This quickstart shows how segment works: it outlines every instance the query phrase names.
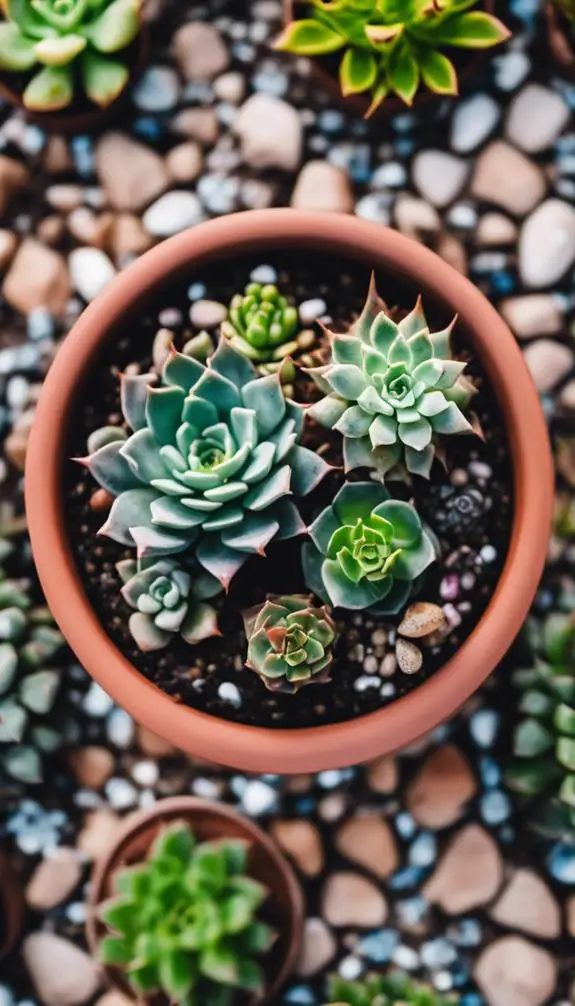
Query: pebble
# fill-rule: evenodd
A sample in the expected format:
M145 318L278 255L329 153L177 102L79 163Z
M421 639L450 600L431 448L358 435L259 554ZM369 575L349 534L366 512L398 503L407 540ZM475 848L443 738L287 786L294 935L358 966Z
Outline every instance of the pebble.
M171 122L172 130L179 134L196 140L204 145L211 145L215 143L219 134L219 124L214 108L183 108Z
M407 790L406 803L416 822L426 828L439 829L452 824L460 818L466 805L477 793L477 784L468 762L454 745L449 744L438 749L427 759Z
M557 976L556 964L550 954L521 937L515 936L507 936L492 942L481 954L474 969L474 977L489 1006L541 1006L551 995L555 987Z
M440 229L441 223L439 215L434 207L422 199L417 198L408 193L403 192L398 195L394 208L395 221L399 230L408 236L416 237L420 234L432 233Z
M525 285L532 288L550 287L560 279L571 267L575 260L575 208L567 203L557 199L549 199L541 204L525 222L520 233L518 253L520 277Z
M468 176L469 168L467 161L440 150L425 150L416 154L412 167L412 176L415 186L423 197L436 207L445 207L454 201L459 194Z
M396 642L396 647L395 651L399 668L405 674L409 675L417 673L421 668L423 664L423 655L420 649L413 643L408 640L399 637Z
M275 167L288 171L296 170L301 160L303 137L302 121L295 108L281 99L258 92L249 97L239 110L233 124L233 130L240 139L242 147L242 156L247 164L255 168L268 168Z
M302 820L281 820L275 820L272 826L272 835L283 850L293 859L300 870L305 876L312 877L317 876L323 868L324 862L324 853L321 837L315 826L310 821Z
M177 749L169 742L140 725L137 728L137 739L139 746L144 753L153 758L161 758L170 756L176 753Z
M547 868L552 876L561 883L571 885L575 885L575 850L572 844L557 842L551 849L547 858Z
M387 794L393 793L397 787L399 775L397 762L393 757L385 756L370 763L367 769L368 778L371 789L378 793Z
M482 748L486 749L492 746L496 737L499 724L499 717L495 710L485 708L477 711L472 717L470 721L470 732L476 743Z
M22 946L22 955L34 986L44 1006L79 1006L94 996L100 986L101 976L99 965L91 956L68 941L48 931L38 931L26 936Z
M505 246L514 244L517 238L518 231L514 222L503 214L495 212L489 212L482 215L479 221L476 233L477 244L482 246L505 245Z
M475 824L470 824L458 832L451 841L432 876L423 889L424 896L431 902L438 905L449 915L463 914L490 901L500 888L503 878L503 868L500 853L494 840L484 829Z
M174 338L174 333L169 329L161 327L155 335L152 348L152 357L154 369L159 372L162 368L170 353Z
M271 812L277 803L277 793L273 788L260 780L256 779L247 784L242 795L242 803L245 811L251 816L259 816Z
M548 339L539 339L528 344L524 351L524 359L530 371L537 389L542 394L549 392L570 372L574 364L573 354L571 349L561 343Z
M507 886L490 912L491 917L498 923L511 929L517 929L530 935L546 939L555 939L561 935L561 917L558 904L547 885L533 870L522 868L515 871Z
M98 248L88 247L81 247L73 250L70 254L68 260L71 278L74 289L89 303L96 298L116 275L116 269L107 255Z
M552 145L568 122L571 114L568 105L558 93L537 83L530 83L514 97L509 108L505 129L506 135L511 142L524 151L531 154L539 153Z
M516 89L524 81L528 74L530 69L530 60L526 53L516 50L509 50L505 54L497 56L493 61L495 68L495 80L497 85L501 90L510 92Z
M350 818L338 829L335 839L335 844L340 853L381 879L385 879L395 871L400 863L395 838L387 821L378 814L366 814Z
M77 842L77 848L91 860L97 860L104 856L114 843L117 836L119 819L118 815L108 808L104 807L89 812L85 815L83 826L78 835Z
M220 100L236 105L242 102L245 95L246 84L244 78L240 73L234 71L230 71L218 77L214 82L214 94Z
M227 307L223 304L216 301L205 299L201 299L194 302L191 307L189 314L192 324L199 329L208 329L217 327L227 318Z
M194 181L201 173L203 165L203 156L201 148L197 141L191 140L177 145L170 150L166 156L166 166L171 179L175 182L183 184Z
M159 775L159 767L155 761L149 760L139 760L131 767L131 773L132 777L137 784L142 787L154 787L158 781Z
M424 637L435 631L444 627L445 617L442 608L435 604L427 602L416 602L408 607L397 629L398 633L411 639Z
M301 944L302 948L296 969L298 976L306 978L316 974L326 968L335 955L337 948L337 944L331 931L321 918L312 917L305 920L304 924Z
M123 133L111 132L104 135L98 142L96 148L96 167L99 180L104 190L108 204L117 210L135 212L142 210L165 191L169 184L169 173L163 157L145 145L140 143Z
M291 206L297 209L349 213L353 211L354 199L349 177L345 171L325 160L311 160L306 163L298 176L291 198Z
M92 746L74 749L70 755L70 764L76 778L81 785L96 790L101 789L114 770L115 759L112 753L104 747Z
M509 144L502 140L495 140L477 158L471 184L471 192L477 198L496 205L517 216L524 216L534 209L545 195L546 183L543 174L538 166Z
M218 695L220 699L231 704L236 708L241 708L242 703L242 699L240 691L234 683L230 682L222 682L218 688Z
M109 741L118 748L127 749L131 744L133 740L135 731L134 719L123 709L117 707L112 710L107 720L106 728Z
M60 904L69 897L80 881L82 874L82 866L80 856L76 850L64 846L54 850L37 865L26 887L26 900L30 908L36 911L47 911Z
M137 800L137 792L134 786L128 780L121 777L111 777L107 782L105 786L105 794L107 799L112 807L117 810L123 810L133 806Z
M143 224L148 233L156 237L168 237L197 224L203 219L203 210L199 199L193 192L172 191L165 194L148 208L142 219Z
M500 113L499 106L490 95L479 93L457 103L451 122L451 147L457 154L467 154L477 149L492 132L499 121Z
M108 212L97 215L90 207L82 206L72 211L67 219L67 227L70 234L82 244L102 248L108 244L111 231L114 225L114 215Z
M313 298L308 300L301 302L299 306L299 318L302 325L307 326L311 325L320 318L327 313L327 304L322 298Z
M32 238L26 238L21 244L5 277L2 289L3 295L10 305L25 314L39 307L45 308L55 317L63 315L71 293L70 280L66 262L61 255Z
M168 111L176 105L179 99L180 85L176 72L168 66L149 66L132 90L132 96L136 105L140 110L153 113Z
M0 214L4 214L9 206L14 195L26 188L30 177L30 173L26 165L10 157L0 154Z
M563 325L563 317L556 300L552 294L539 293L541 294L528 294L504 300L500 305L500 309L503 316L519 338L529 338L540 335L552 335L560 331Z
M210 80L227 70L230 59L228 51L220 33L214 25L197 20L188 22L176 31L172 43L172 50L185 81L199 81Z
M332 873L325 882L322 894L322 915L330 925L337 927L355 926L364 927L377 927L383 925L387 916L387 904L383 895L376 885L359 874L352 872L343 871Z

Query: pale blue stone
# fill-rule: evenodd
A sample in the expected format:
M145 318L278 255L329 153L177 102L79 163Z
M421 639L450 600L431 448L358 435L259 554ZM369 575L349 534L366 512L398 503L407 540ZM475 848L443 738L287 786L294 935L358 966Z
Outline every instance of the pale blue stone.
M317 120L317 124L320 129L328 133L336 132L343 128L345 122L344 117L340 111L335 109L326 109L318 113Z
M200 300L206 295L207 289L205 284L201 282L194 282L188 289L187 294L188 298L192 301Z
M246 787L242 796L242 803L245 811L251 816L258 816L272 811L276 805L277 801L277 793L268 785L260 780L256 779L249 782Z
M394 890L403 890L407 888L415 887L419 882L423 874L422 870L412 866L403 869L395 873L388 881L388 886Z
M31 310L27 317L27 332L28 336L32 341L37 342L46 339L52 339L54 336L55 326L53 317L46 307L38 307Z
M133 90L133 98L136 105L139 109L149 113L168 111L176 105L179 96L180 86L177 74L172 68L165 66L151 66L144 73Z
M389 961L399 940L399 935L394 931L389 929L371 933L367 936L360 940L356 947L356 951L372 963L380 964Z
M495 80L497 85L501 90L510 92L516 89L524 81L528 74L530 69L530 61L528 56L524 52L510 50L505 55L501 55L494 58L493 62L495 69Z
M24 150L33 155L40 153L46 142L46 134L37 126L28 124L25 128L23 142Z
M122 709L117 707L109 715L107 721L107 731L108 737L111 743L120 748L125 749L129 747L134 737L135 729L134 721L129 714Z
M398 945L394 951L393 956L394 963L400 968L410 971L418 968L420 962L418 953L411 947L404 945Z
M71 138L71 148L74 161L78 173L83 177L87 177L93 175L95 171L95 167L94 146L91 138L86 135L79 135Z
M0 985L0 1006L14 1006L15 1001L11 991L6 985Z
M362 961L357 957L353 955L348 955L341 960L339 966L339 973L341 977L348 981L355 981L361 975L363 968Z
M411 865L422 868L433 864L437 855L437 842L435 836L429 832L421 832L413 842L409 851L409 860Z
M414 835L416 828L414 820L411 814L407 811L403 811L398 813L395 819L395 823L398 831L401 836L406 839L410 839Z
M501 770L498 764L493 758L486 756L482 756L479 762L480 773L483 784L486 788L493 788L499 785L502 777Z
M391 161L379 166L374 172L372 176L371 183L372 188L400 187L406 184L407 174L405 167L398 162Z
M274 267L266 264L262 264L253 269L250 275L250 279L251 281L263 284L275 284L277 281L277 273Z
M462 919L449 928L448 933L449 937L458 945L464 947L471 947L479 945L482 935L482 931L479 923L476 919L470 918L468 919Z
M305 985L293 986L284 992L283 998L286 1003L296 1004L294 1006L313 1006L316 1002L316 998L311 988Z
M457 959L457 952L451 943L444 938L437 938L423 943L420 949L421 960L425 966L431 969L443 968L451 964Z
M470 721L470 732L473 739L478 746L485 749L492 747L496 737L499 725L500 716L494 709L485 708L474 713Z
M283 97L287 91L289 83L287 75L276 66L267 63L252 77L252 83L255 90L275 97Z
M490 825L502 824L511 814L511 806L509 798L503 791L496 790L487 793L482 797L480 807L482 816L485 822Z
M575 885L575 845L570 845L559 842L553 846L547 858L547 866L552 876L560 882L569 885Z
M395 906L398 917L406 927L410 927L420 923L425 917L428 911L429 906L427 900L419 894L412 897L396 902Z

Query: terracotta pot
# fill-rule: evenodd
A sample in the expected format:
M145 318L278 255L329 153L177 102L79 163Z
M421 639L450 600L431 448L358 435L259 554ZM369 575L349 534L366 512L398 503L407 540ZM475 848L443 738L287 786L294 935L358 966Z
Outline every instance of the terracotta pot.
M556 3L551 0L547 0L544 9L546 27L549 47L555 60L560 66L562 71L571 79L575 79L575 27L570 24Z
M16 945L22 929L24 914L24 898L18 875L10 859L0 850L0 961L4 959Z
M328 70L325 59L310 57L313 74L324 89L350 112L365 117L371 102L364 94L343 95L336 75ZM487 57L485 50L471 52L463 50L462 58L463 66L458 72L459 84L474 77ZM371 117L370 121L382 121L402 113L409 111L409 107L397 96L389 96ZM416 94L411 107L417 111L427 109L441 101L457 101L458 95L441 95L420 87ZM303 0L283 0L283 19L284 25L294 19L294 14L300 16L310 6ZM484 7L490 13L495 13L495 0L485 0Z
M242 213L211 221L167 240L122 273L87 309L61 347L44 384L29 445L26 474L26 503L33 549L43 587L57 622L81 662L106 691L140 723L185 751L214 762L256 772L299 773L358 763L403 747L451 716L488 676L505 653L527 615L544 563L550 528L553 498L553 467L545 422L532 380L515 339L490 303L471 283L424 246L392 230L350 216L277 209ZM63 463L69 423L77 393L106 340L125 327L127 317L164 283L188 275L195 265L299 248L308 253L336 256L366 265L366 283L370 266L402 279L414 301L418 292L441 312L447 323L455 313L492 383L504 417L513 461L515 504L508 555L498 585L484 615L456 654L426 682L382 710L343 723L297 730L257 728L228 722L177 703L143 677L111 642L86 596L67 537L62 494Z
M97 917L97 906L114 893L112 879L115 872L122 867L140 862L145 858L156 835L163 826L178 819L186 821L200 841L224 839L244 839L250 843L249 874L267 887L270 893L264 907L265 919L279 934L277 941L262 963L268 980L268 988L265 996L256 1000L250 997L238 997L238 1006L261 1006L273 1000L293 969L299 952L304 915L304 905L301 889L292 870L273 842L255 824L224 805L186 796L164 799L149 810L131 815L121 829L114 846L94 870L91 886L86 932L91 952L96 955L98 943L108 930ZM119 968L105 968L108 979L132 1000L137 1001ZM153 998L153 1006L167 1006L167 1000L162 996Z
M149 27L145 22L138 36L125 53L130 69L130 77L126 86L115 100L105 108L101 108L83 98L76 99L70 107L61 111L51 112L35 112L25 108L22 99L22 91L14 86L14 74L0 71L0 98L22 111L28 120L47 132L65 135L74 135L92 133L104 126L112 124L125 109L131 88L138 78L147 62L149 47Z

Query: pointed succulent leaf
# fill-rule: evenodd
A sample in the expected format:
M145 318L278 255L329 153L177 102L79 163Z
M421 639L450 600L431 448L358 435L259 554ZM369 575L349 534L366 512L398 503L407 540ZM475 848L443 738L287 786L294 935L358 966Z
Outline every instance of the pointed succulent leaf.
M5 22L0 24L0 69L17 72L26 72L34 66L37 60L34 45L34 40L25 36L16 23Z
M100 52L108 54L117 52L128 47L138 34L141 24L140 12L141 8L141 0L114 0L103 9L100 15L87 26L86 32L92 45Z
M345 43L345 36L332 29L327 25L309 18L289 23L274 44L274 48L281 51L287 51L299 55L323 55L339 50Z
M31 111L59 111L69 106L73 100L74 88L72 75L69 67L50 67L46 66L35 75L25 89L22 98L25 107Z

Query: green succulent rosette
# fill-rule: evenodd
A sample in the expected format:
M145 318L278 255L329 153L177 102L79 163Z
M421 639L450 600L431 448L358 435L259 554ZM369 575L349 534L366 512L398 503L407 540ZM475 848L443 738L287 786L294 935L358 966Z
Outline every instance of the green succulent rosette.
M255 363L279 362L291 353L297 351L298 343L294 339L298 329L298 313L296 308L288 304L287 300L272 283L264 285L254 282L246 287L244 294L238 294L233 297L229 307L228 318L222 325L222 335L230 340L232 346L241 352Z
M427 985L415 981L405 973L397 971L387 975L371 974L358 981L349 981L334 975L329 984L330 1006L455 1006L457 999L451 996L445 997Z
M116 498L101 533L126 546L136 546L139 559L157 558L193 549L198 562L225 587L250 555L263 554L270 542L299 535L306 530L292 497L308 494L331 469L325 461L299 443L304 423L304 409L285 398L278 374L259 377L252 364L223 339L207 364L173 351L164 366L161 385L155 388L153 375L122 376L122 407L126 424L134 431L128 438L120 428L105 428L89 440L95 451L79 461L86 465L98 483Z
M295 693L305 685L328 682L333 658L333 647L337 636L335 624L327 607L315 607L309 595L273 596L262 605L256 606L243 613L245 630L248 641L247 666L256 672L269 690Z
M430 534L424 527L415 509L408 503L391 498L383 486L375 483L345 483L336 496L332 506L327 507L308 529L311 541L304 544L302 553L304 576L307 587L316 595L334 606L354 610L368 609L378 613L396 613L403 607L420 577L437 556L436 546Z
M452 358L450 346L451 325L445 330L431 333L419 300L411 313L397 323L389 317L372 281L366 304L361 315L346 335L328 332L332 357L327 365L310 370L311 377L325 396L309 408L309 416L325 427L337 430L344 437L344 462L347 471L360 467L376 468L383 476L398 468L428 478L440 439L451 434L470 434L475 431L463 412L475 391L473 384L463 374L465 364Z
M227 839L198 843L186 822L175 822L162 830L152 845L147 859L115 874L113 896L98 907L98 914L109 930L98 946L98 959L105 965L122 971L133 993L143 1001L159 994L179 1006L232 1006L240 995L259 998L265 990L265 977L261 962L277 936L260 917L260 910L268 895L267 889L248 874L249 844L241 840Z
M216 610L205 601L219 594L222 588L220 582L206 572L183 567L172 559L124 560L115 565L123 583L121 595L134 611L129 620L129 629L139 648L145 652L162 649L172 641L176 634L191 646L219 633Z
M76 68L88 99L101 107L106 107L121 93L129 80L129 69L122 61L113 57L128 47L140 31L142 0L0 0L0 4L5 20L0 22L0 70L34 74L23 92L23 102L26 108L35 111L57 111L68 107L74 99L76 87Z

